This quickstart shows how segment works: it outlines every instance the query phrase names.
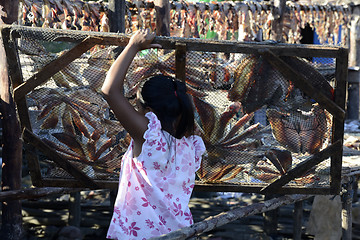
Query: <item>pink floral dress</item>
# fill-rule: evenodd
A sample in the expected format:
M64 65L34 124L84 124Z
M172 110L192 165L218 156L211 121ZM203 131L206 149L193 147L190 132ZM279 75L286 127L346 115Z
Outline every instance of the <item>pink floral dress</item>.
M149 112L145 115L149 120L148 128L144 134L145 141L143 144L141 154L137 157L133 157L133 140L123 158L122 161L118 193L115 204L113 216L107 234L107 238L123 240L130 239L138 239L142 240L168 233L183 227L191 225L193 222L192 215L188 206L189 200L194 186L195 176L195 172L200 166L201 156L205 151L205 147L202 139L198 136L183 137L182 139L176 139L168 133L162 130L160 122L154 113Z

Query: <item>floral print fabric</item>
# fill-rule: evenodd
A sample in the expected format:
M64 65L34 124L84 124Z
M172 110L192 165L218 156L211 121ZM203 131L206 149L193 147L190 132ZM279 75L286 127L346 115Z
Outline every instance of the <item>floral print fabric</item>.
M175 230L193 224L193 219L188 204L194 186L195 176L195 172L200 168L201 156L205 151L205 147L202 139L198 136L183 137L182 139L176 139L168 133L162 130L160 122L154 113L149 112L145 115L149 120L148 128L144 135L145 142L143 144L141 154L137 157L133 157L133 140L122 160L118 194L115 203L113 216L108 231L107 238L123 240L130 239L138 239L142 240L168 233Z

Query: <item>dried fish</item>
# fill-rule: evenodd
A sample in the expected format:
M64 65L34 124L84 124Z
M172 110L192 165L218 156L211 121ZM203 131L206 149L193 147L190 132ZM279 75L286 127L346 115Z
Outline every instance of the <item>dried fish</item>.
M329 140L329 135L331 119L328 112L320 107L317 103L310 112L299 112L301 111L287 113L283 113L273 109L268 109L266 113L269 121L271 125L273 134L275 138L282 146L291 151L297 153L308 153L313 154L321 150L325 142Z
M259 145L254 142L250 143L249 140L262 128L258 123L245 129L243 129L252 117L252 115L245 114L243 117L236 121L234 125L230 124L236 114L241 111L241 105L239 102L235 102L228 107L228 109L219 115L216 112L215 108L210 104L201 99L194 97L194 102L196 109L199 114L200 120L198 127L201 132L207 151L207 153L203 159L198 175L202 180L210 182L229 180L236 177L236 175L244 169L244 165L247 163L254 165L261 159L258 153L248 151L255 148ZM230 176L226 177L224 176L230 173ZM250 134L249 128L253 129Z

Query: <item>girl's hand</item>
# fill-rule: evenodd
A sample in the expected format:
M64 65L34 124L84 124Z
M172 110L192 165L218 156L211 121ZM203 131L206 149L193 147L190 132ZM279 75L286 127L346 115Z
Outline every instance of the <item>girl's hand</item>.
M148 29L141 29L139 30L133 34L129 41L128 45L131 46L135 47L137 50L138 51L145 49L152 48L161 48L161 45L159 44L152 44L152 42L155 36L155 33L150 33L150 30Z

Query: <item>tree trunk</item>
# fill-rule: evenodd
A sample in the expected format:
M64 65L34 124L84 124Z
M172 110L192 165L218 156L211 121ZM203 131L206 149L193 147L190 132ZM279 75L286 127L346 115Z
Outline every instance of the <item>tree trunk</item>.
M14 102L13 99L9 73L5 50L3 44L2 37L0 37L0 85L1 109L3 118L2 122L3 134L3 149L2 156L3 160L2 167L2 191L17 190L21 188L22 151L21 131ZM20 200L10 200L8 201L2 202L2 218L1 239L21 239L24 233L22 226L22 217ZM7 14L1 18L4 23L11 24L17 20L18 12L18 7L19 1L17 0L12 1L0 0L0 5L4 7L3 11Z

